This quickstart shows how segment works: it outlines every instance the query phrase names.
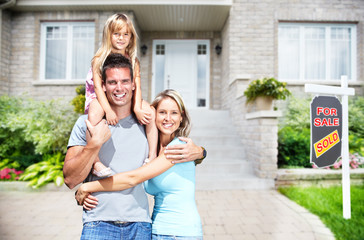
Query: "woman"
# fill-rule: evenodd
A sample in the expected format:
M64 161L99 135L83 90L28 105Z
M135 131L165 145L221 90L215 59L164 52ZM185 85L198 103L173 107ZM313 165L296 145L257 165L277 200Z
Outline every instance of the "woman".
M163 152L167 145L171 145L184 143L177 138L180 137L187 137L190 131L190 119L180 95L175 90L165 90L157 96L152 105L156 110L156 125L159 131L158 152L158 157L149 163L135 170L114 175L114 176L93 182L89 182L82 185L77 192L76 198L87 210L96 207L97 203L93 197L86 198L91 192L108 191L117 191L126 189L134 186L149 179L145 184L145 188L148 193L154 196L155 202L152 218L152 239L202 239L202 230L200 218L197 209L195 201L195 164L192 162L187 162L174 165L166 159Z

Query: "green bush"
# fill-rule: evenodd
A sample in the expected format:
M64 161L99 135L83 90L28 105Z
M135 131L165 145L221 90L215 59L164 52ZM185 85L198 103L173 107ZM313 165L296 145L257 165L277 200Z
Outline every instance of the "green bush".
M66 152L66 147L70 132L75 121L78 115L72 111L72 106L59 100L53 100L44 102L3 95L0 98L0 113L2 117L0 119L0 170L7 168L20 170L24 170L29 166L42 160L42 154L51 154L55 152Z
M63 175L64 155L60 152L53 154L47 154L43 155L43 161L34 164L28 167L25 171L20 177L19 180L24 181L29 181L28 185L36 189L41 187L48 183L54 182L56 186L60 186L64 183Z
M0 123L0 159L7 158L13 159L15 157L22 162L22 156L29 157L34 156L34 145L32 142L25 140L25 135L22 128L13 128L9 126L9 122L11 121L14 116L19 116L22 112L22 100L18 98L11 98L6 95L2 95L4 96L0 96L0 116L1 114Z
M274 98L272 99L281 100L285 100L291 94L290 92L286 87L287 83L285 82L281 82L277 80L274 78L270 78L266 77L266 78L254 80L249 84L247 89L244 91L244 95L247 99L247 103L254 101L257 97L262 96L268 96Z
M73 125L76 120L77 116L72 110L70 105L60 100L41 101L27 100L23 100L21 110L18 114L9 113L9 118L6 126L12 131L20 131L23 136L25 141L34 144L34 152L38 154L52 153L59 151L65 153L69 135Z
M85 109L85 85L81 85L76 88L76 90L77 96L73 98L72 102L71 102L74 107L74 110L76 113L83 114Z
M278 135L278 167L289 166L294 166L309 167L311 166L310 159L310 128L304 128L299 131L289 126L287 126L279 130Z
M360 138L364 139L364 97L360 97L356 96L358 97L353 97L349 98L349 128L350 134L354 135Z

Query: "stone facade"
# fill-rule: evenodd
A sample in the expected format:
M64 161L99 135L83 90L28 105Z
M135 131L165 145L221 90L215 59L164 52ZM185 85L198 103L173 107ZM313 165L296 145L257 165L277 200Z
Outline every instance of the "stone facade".
M9 75L10 55L11 36L10 32L11 26L10 16L9 12L3 11L0 10L0 20L1 24L0 29L0 80L0 94L8 94L9 90Z

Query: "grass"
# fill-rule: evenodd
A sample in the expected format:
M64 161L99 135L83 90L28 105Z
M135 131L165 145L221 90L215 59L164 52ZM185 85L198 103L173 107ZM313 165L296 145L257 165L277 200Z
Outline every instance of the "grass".
M358 186L351 186L351 219L347 220L343 218L342 201L342 186L329 187L325 188L319 187L296 187L280 188L279 191L295 202L304 207L312 213L320 217L321 221L332 231L335 236L336 240L364 240L364 185Z

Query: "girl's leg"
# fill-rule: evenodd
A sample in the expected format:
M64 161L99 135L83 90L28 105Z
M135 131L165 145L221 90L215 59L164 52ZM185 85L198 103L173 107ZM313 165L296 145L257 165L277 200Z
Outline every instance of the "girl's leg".
M157 157L157 153L158 135L158 130L155 123L155 111L154 107L150 106L151 105L147 102L143 100L142 103L142 109L145 111L151 112L152 119L148 125L146 125L146 132L149 148L149 156L148 154L149 161L152 160Z
M88 119L93 126L97 125L102 119L105 113L98 101L99 100L95 99L91 101L89 108L88 115ZM104 177L111 176L112 172L110 168L108 168L101 163L99 159L100 158L97 158L93 165L93 174L99 177ZM89 132L87 131L86 139L87 138L89 137Z

